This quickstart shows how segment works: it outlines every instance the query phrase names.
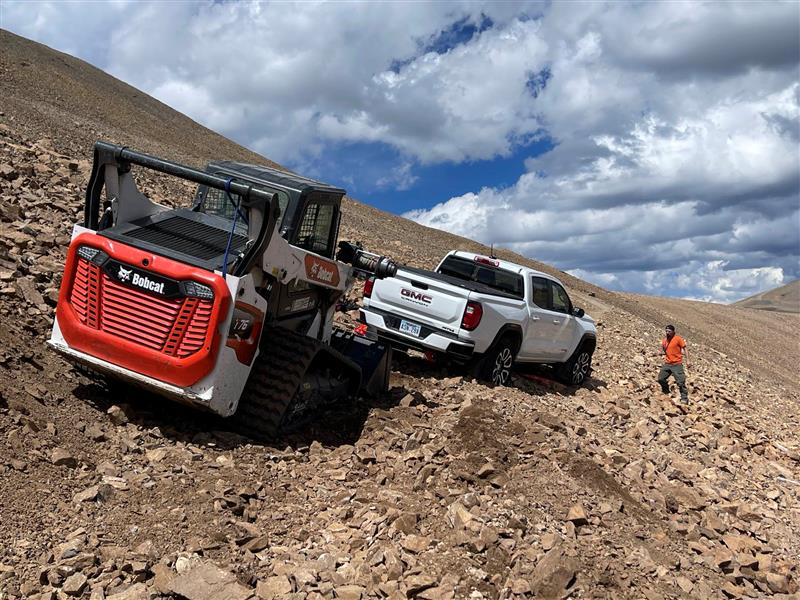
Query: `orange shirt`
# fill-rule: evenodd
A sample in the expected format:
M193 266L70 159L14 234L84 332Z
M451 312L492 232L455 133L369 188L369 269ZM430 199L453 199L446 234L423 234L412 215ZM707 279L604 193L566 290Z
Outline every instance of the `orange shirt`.
M678 335L673 335L672 339L668 342L666 337L662 339L662 348L664 348L666 352L665 360L667 364L682 364L682 355L681 350L687 346L683 338Z

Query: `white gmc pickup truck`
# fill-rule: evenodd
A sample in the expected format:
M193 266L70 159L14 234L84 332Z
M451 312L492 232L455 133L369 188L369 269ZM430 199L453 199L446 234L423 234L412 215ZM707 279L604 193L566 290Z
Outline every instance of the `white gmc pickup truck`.
M567 384L580 385L590 373L592 355L596 346L596 329L593 319L574 307L562 284L554 277L510 262L462 251L449 252L433 272L407 267L399 267L395 277L366 281L361 319L382 338L401 350L414 349L439 353L461 362L474 362L476 376L497 385L508 384L513 362L552 364L558 378Z

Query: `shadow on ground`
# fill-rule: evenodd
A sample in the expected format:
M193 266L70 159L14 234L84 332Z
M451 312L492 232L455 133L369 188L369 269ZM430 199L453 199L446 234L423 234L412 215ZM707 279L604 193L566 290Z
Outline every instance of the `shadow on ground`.
M163 436L171 440L203 446L212 446L218 450L230 450L248 444L259 445L274 451L291 447L297 449L309 446L315 441L327 447L335 447L355 443L360 437L370 411L375 408L388 409L398 404L409 392L403 388L393 389L373 398L360 397L343 399L319 408L286 433L269 440L255 440L237 432L235 422L173 401L124 383L99 380L88 380L73 389L75 397L87 403L101 413L105 413L114 405L119 406L129 421L144 429L157 428ZM98 414L98 422L109 417Z
M515 364L510 385L530 394L537 396L553 393L569 396L574 395L579 389L584 388L594 391L607 386L606 382L592 373L582 385L578 386L562 384L556 380L553 368L547 365L527 364ZM474 378L473 369L468 365L444 361L430 361L420 355L395 352L393 359L393 368L405 375L420 378L430 378L441 381L455 377L462 377L466 379Z

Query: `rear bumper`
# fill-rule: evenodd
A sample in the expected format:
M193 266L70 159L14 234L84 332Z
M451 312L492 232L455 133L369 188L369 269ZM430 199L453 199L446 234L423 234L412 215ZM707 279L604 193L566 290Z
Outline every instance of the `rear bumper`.
M173 400L211 411L210 400L210 394L206 397L190 389L172 385L145 375L130 370L74 349L65 344L51 339L47 342L50 347L69 361L75 364L81 365L99 373L114 377Z
M400 332L397 327L390 326L390 322L398 319L394 316L374 308L364 309L363 307L360 311L360 318L362 322L375 329L380 337L390 342L392 346L402 350L413 349L424 351L433 351L445 354L459 360L468 360L474 353L474 343L460 340L453 334L427 327L423 331L424 337L416 337L412 335Z

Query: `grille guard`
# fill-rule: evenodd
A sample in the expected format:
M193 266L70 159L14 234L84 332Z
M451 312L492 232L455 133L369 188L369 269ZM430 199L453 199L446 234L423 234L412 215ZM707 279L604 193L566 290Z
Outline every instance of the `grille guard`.
M135 248L130 247L86 231L74 238L68 252L56 315L63 337L70 347L100 359L179 387L188 387L201 379L213 369L222 341L218 324L227 318L231 303L230 292L221 277L205 270L187 265ZM84 260L76 252L82 245L97 248L115 260L128 265L147 265L147 271L177 280L191 280L211 288L215 298L205 306L202 320L207 323L201 342L197 330L192 331L193 320L181 324L179 320L188 303L183 299L165 300L114 282L98 268L96 306L92 306L90 293L83 289L78 273ZM103 313L103 284L110 286L115 304L109 317ZM159 306L169 313L170 301L173 305L172 318L158 314ZM199 301L191 314L196 315L201 306ZM130 331L125 330L127 320Z

